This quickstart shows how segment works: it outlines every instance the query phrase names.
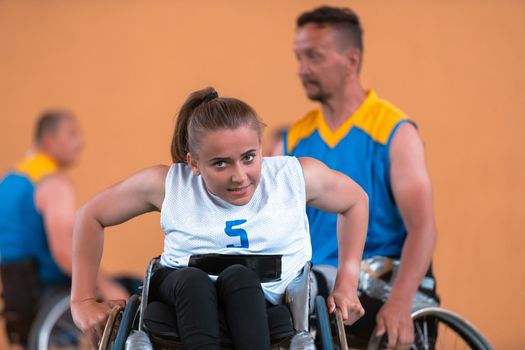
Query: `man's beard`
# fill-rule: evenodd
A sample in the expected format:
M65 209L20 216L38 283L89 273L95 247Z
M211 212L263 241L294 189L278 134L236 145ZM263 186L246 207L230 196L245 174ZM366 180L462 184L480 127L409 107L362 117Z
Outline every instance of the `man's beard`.
M318 81L313 79L303 78L302 81L303 86L305 89L307 96L310 100L315 101L322 103L324 103L329 99L330 95L328 92L324 91L324 90L321 85ZM316 91L309 91L306 87L307 83L309 85L313 85L317 87Z

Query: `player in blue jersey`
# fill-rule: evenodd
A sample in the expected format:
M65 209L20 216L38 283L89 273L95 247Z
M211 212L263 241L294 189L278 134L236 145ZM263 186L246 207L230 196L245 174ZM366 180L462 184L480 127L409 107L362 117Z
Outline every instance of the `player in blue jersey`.
M64 110L51 110L42 114L37 123L35 135L35 150L24 159L0 176L0 260L4 307L3 314L6 320L6 332L11 342L25 345L35 315L44 293L62 286L69 289L69 277L71 273L71 240L76 208L74 189L64 170L74 165L78 159L83 143L78 123L72 113ZM127 295L123 289L101 274L98 285L102 293L109 298Z
M414 296L422 284L435 297L435 284L429 268L436 238L431 186L425 163L423 143L414 124L396 107L376 95L375 91L363 89L360 80L363 54L362 31L358 16L347 8L321 7L303 14L298 18L294 46L298 64L298 73L308 98L319 103L319 108L309 113L291 127L279 152L299 157L308 156L320 160L331 168L346 174L359 183L368 194L370 206L369 225L363 258L382 256L401 260L400 269L394 282L392 292L386 303L364 296L362 301L366 314L350 330L359 336L367 340L377 323L379 335L388 332L389 347L400 349L408 348L413 340L413 328L410 316ZM338 256L335 215L315 208L307 208L312 236L313 262L322 273L317 274L324 283L318 287L330 290L333 284L333 272L338 264Z
M286 285L298 275L312 255L305 208L307 204L339 215L339 268L334 289L327 301L330 312L340 307L345 321L352 324L363 312L356 293L360 261L365 238L368 209L366 195L358 185L346 176L330 169L312 158L278 157L263 158L261 154L262 123L252 108L240 100L218 96L211 87L193 93L181 107L172 143L173 164L169 166L160 165L146 169L97 195L81 209L75 228L72 298L72 310L75 323L95 341L101 335L103 323L112 305L123 301L96 303L94 289L102 248L104 227L119 224L145 212L160 211L161 226L165 234L164 251L161 257L162 268L153 275L150 287L152 298L168 307L174 317L184 349L220 349L221 329L228 329L235 349L270 349L270 335L266 313L269 306L282 303ZM255 272L241 264L224 262L240 260L255 262L272 260L264 274ZM214 260L218 264L202 262Z

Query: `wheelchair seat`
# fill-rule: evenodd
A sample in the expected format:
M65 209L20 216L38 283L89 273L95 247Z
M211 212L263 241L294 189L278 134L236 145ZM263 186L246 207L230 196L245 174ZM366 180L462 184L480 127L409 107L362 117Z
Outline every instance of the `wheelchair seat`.
M115 306L108 318L99 346L99 350L119 350L140 348L141 349L182 349L179 336L177 332L177 321L169 307L163 303L150 297L149 289L151 277L160 266L158 257L151 260L147 269L142 292L142 296L134 295L128 301L125 309ZM267 314L270 331L270 338L273 350L292 349L312 350L316 349L313 336L310 332L309 321L310 276L311 264L307 263L294 279L289 283L284 296L284 304L267 307ZM227 329L221 329L221 349L232 349L232 342ZM330 325L325 325L317 334L322 334L330 331ZM341 343L346 343L346 337L338 335Z
M159 257L152 259L148 268L145 283L148 287L143 296L147 302L143 311L142 320L143 329L149 334L153 343L162 347L177 348L180 344L180 340L176 317L169 306L159 301L149 297L149 281L154 273L161 267ZM291 313L287 305L271 305L267 307L267 313L271 342L272 345L289 342L290 338L296 333L293 322ZM227 329L226 322L221 322L220 334L222 347L231 349L233 345L229 330ZM221 310L219 310L219 317L224 317ZM231 258L238 258L242 256L232 256ZM236 261L234 262L244 264L243 262Z
M153 343L164 346L173 346L178 344L180 340L176 318L170 308L164 303L157 301L152 301L147 306L144 315L144 323L143 328L150 336ZM275 305L267 308L267 314L272 346L273 345L288 341L295 333L292 322L291 314L286 305ZM221 329L221 346L228 348L232 348L233 344L227 329Z

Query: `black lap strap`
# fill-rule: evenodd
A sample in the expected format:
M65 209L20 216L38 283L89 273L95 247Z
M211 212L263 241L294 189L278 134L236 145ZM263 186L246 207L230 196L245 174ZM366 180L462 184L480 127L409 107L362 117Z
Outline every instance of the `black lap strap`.
M261 282L269 282L281 280L281 261L282 255L234 255L212 254L203 254L201 255L194 255L190 257L188 266L198 268L211 275L218 275L224 270L230 266L237 264L242 265L252 270L258 275Z

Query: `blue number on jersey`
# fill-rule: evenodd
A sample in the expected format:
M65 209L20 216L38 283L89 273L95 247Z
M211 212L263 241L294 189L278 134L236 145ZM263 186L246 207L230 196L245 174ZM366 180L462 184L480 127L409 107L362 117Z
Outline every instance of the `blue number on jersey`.
M227 247L230 248L249 248L249 244L247 232L244 229L240 228L233 228L233 226L237 226L242 224L246 222L247 220L242 219L244 220L239 220L227 221L226 224L225 230L224 230L227 235L231 237L235 237L239 236L240 238L240 245L228 244Z

